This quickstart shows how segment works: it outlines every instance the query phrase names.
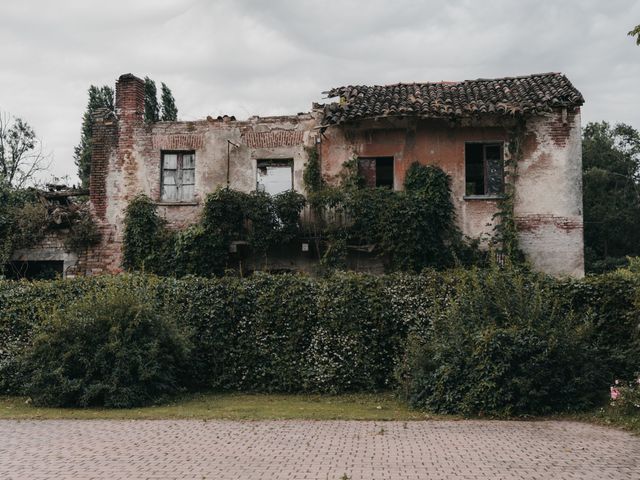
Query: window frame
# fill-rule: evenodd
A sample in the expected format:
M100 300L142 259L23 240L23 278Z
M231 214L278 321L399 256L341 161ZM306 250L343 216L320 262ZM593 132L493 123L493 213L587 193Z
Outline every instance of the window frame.
M168 205L177 204L183 205L196 204L196 194L195 190L196 180L196 154L195 150L161 150L160 169L160 188L159 203ZM190 199L181 199L181 189L184 184L176 185L176 187L178 194L176 199L172 200L164 198L165 176L165 170L171 170L175 172L175 176L176 182L179 176L179 172L181 173L187 170L193 170L193 182L186 185L193 185L193 193ZM165 155L176 155L176 169L165 169ZM193 155L193 168L184 168L184 155Z
M284 158L257 158L255 164L256 168L255 173L255 191L267 193L266 190L260 190L261 183L258 181L259 177L259 171L262 166L271 166L283 168L287 167L290 171L291 185L290 189L274 194L269 195L277 195L289 191L295 191L294 182L294 158L290 157Z
M505 198L505 159L504 155L505 149L505 140L493 140L483 141L464 141L464 193L463 198L466 200L493 200ZM486 193L480 194L467 194L467 145L482 145L482 149L483 191ZM501 192L497 193L487 193L489 184L488 165L486 154L486 148L496 146L500 149L501 174Z
M391 155L380 155L376 156L357 156L358 166L358 173L360 176L360 163L362 160L369 161L374 161L374 165L376 176L376 185L371 186L369 185L365 185L366 188L390 188L393 192L395 189L396 172L395 169L395 156ZM391 160L391 185L378 185L378 161L381 160ZM366 178L365 181L366 184Z

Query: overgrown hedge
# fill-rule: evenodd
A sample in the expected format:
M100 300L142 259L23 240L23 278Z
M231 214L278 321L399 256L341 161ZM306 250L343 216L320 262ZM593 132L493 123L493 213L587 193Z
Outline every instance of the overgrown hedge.
M379 276L342 272L320 279L299 275L257 274L247 278L229 277L212 278L186 277L178 279L141 275L83 278L44 282L0 282L0 392L20 393L26 384L22 362L35 334L54 310L64 309L84 296L126 284L138 285L157 309L170 308L183 331L189 333L192 346L187 372L181 373L181 387L196 390L232 390L278 392L315 392L376 391L401 386L409 396L416 385L407 387L407 338L440 343L459 353L467 351L468 336L441 338L447 330L434 328L434 324L460 310L460 300L478 286L468 278L485 274L480 270L425 271L420 275L398 274ZM588 385L573 390L580 403L559 396L529 408L526 394L516 409L497 407L494 413L521 413L563 410L571 406L593 404L615 378L630 378L640 367L638 335L638 274L614 273L580 280L562 281L524 275L551 299L557 328L541 324L532 327L543 346L553 332L554 336L583 322L585 336L568 339L572 346L589 354L576 357L596 372ZM510 322L510 351L514 358L531 351L518 339L528 314L526 297L517 313L524 321ZM507 360L499 342L481 358L477 381L494 381L481 373ZM561 381L571 382L571 366L561 359L539 366L552 369ZM507 285L485 293L496 297L499 305L516 305L508 299L514 292ZM490 313L482 322L492 332L501 320ZM492 409L449 409L453 411L492 413ZM441 368L459 368L443 355Z
M431 302L444 296L442 274L430 272L419 276L404 275L378 276L342 273L320 280L304 276L258 274L248 278L227 277L215 278L186 277L179 279L140 275L112 277L92 277L32 283L0 281L0 391L18 393L22 382L18 368L20 354L28 346L33 334L54 310L59 310L85 295L128 282L143 284L148 291L149 301L161 308L170 301L180 324L191 331L194 344L190 372L183 378L186 387L197 389L216 389L279 392L336 392L389 389L394 384L394 369L408 328L427 321Z

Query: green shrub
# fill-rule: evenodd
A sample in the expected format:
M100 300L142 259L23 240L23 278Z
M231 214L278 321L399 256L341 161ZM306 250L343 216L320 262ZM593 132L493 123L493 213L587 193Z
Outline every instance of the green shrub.
M399 318L400 311L391 311L385 303L386 280L382 277L351 274L337 274L326 279L317 280L301 275L277 275L259 274L245 279L229 277L207 279L188 277L173 281L163 280L159 288L178 298L180 322L193 330L194 344L192 386L196 388L212 388L234 390L279 392L336 392L390 388L393 381L392 374L406 327ZM404 306L409 310L417 310L408 302ZM410 296L416 299L417 291Z
M172 276L196 275L203 276L222 276L230 266L230 246L232 241L241 240L247 243L251 252L257 255L266 256L269 250L298 237L300 229L300 214L306 202L304 196L291 190L274 196L261 192L244 193L226 188L219 188L206 197L203 210L199 222L179 231L170 230L163 219L158 216L154 202L148 197L142 194L134 198L126 208L123 248L123 266L129 270L145 271L159 275Z
M572 311L579 316L590 315L593 319L592 343L594 348L593 354L604 370L609 382L617 378L628 378L634 375L640 364L640 284L640 274L629 270L621 270L600 275L588 276L580 280L564 280L553 284L554 296L562 302L565 311Z
M395 387L399 379L401 390L416 406L439 411L504 415L547 412L593 405L602 398L615 378L629 378L638 369L638 275L630 270L586 279L559 281L507 268L486 270L426 270L419 274L398 273L382 276L339 272L320 279L299 275L256 274L250 277L178 278L131 275L31 282L0 281L0 393L17 394L28 380L31 388L53 385L52 399L100 403L99 392L126 383L122 370L109 370L121 380L94 380L107 369L96 368L66 383L59 380L71 365L89 365L76 359L113 348L132 358L137 348L149 354L151 367L166 360L132 341L117 336L114 346L104 345L106 324L124 325L126 314L112 319L116 308L140 311L145 324L169 325L153 332L170 344L190 335L192 347L187 365L182 365L183 349L172 347L176 366L164 369L173 379L159 378L162 387L151 387L152 394L125 391L130 401L145 402L182 386L194 390L309 392L373 391ZM35 375L20 367L20 358L35 359L48 366ZM131 339L143 338L143 331L133 330ZM179 339L174 341L168 332L178 328ZM58 355L45 356L56 347ZM140 388L147 389L146 378Z
M166 306L162 308L149 299L153 286L141 284L134 278L121 277L118 281L110 282L101 290L84 296L67 307L55 310L38 328L32 343L21 358L21 372L27 380L25 391L37 405L66 407L73 406L99 406L123 408L149 404L177 391L179 387L180 372L186 363L189 346L187 335L177 327L173 314Z
M105 280L97 277L88 277L69 281L60 280L27 282L0 281L0 393L17 394L22 386L23 379L19 371L19 357L30 343L34 332L45 320L51 310L61 308L87 292L96 289Z
M155 203L147 196L143 194L139 194L129 203L125 211L123 246L123 267L129 270L141 270L160 274L167 273L170 269L166 263L167 259L173 255L167 255L170 242L170 233L166 228L165 221L157 215Z
M434 313L432 324L427 335L416 334L411 336L403 378L405 391L414 406L438 412L471 415L514 415L539 414L591 406L600 400L609 381L592 357L590 320L565 313L550 292L551 279L527 273L508 265L503 269L496 266L487 270L462 271L455 298L439 313Z
M476 250L473 244L465 242L455 222L455 210L451 197L450 177L438 167L421 165L415 162L408 168L403 190L397 192L387 188L362 188L362 179L359 175L357 157L344 163L342 183L340 188L326 186L310 191L310 204L316 212L317 225L328 245L325 265L330 266L341 266L336 247L344 239L345 244L369 247L384 259L388 271L408 271L416 273L427 267L445 268L453 266L456 260L476 260L468 252ZM338 215L338 222L327 221L329 212L343 212L347 221L342 220L343 215Z

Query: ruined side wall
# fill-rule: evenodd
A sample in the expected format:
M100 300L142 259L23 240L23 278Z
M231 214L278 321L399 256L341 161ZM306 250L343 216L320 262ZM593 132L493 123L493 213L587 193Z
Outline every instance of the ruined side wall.
M138 194L144 193L157 203L159 215L166 219L170 228L182 228L197 221L207 194L227 185L227 155L228 141L234 142L229 151L229 187L248 193L256 189L257 159L293 159L293 185L295 190L303 192L302 175L307 158L306 147L314 145L316 119L310 114L266 118L254 117L246 121L236 121L228 117L191 122L161 122L146 124L143 119L144 105L144 82L133 75L122 75L116 86L116 118L99 119L94 137L99 145L93 152L91 187L91 201L103 235L103 242L90 252L86 273L116 273L121 271L124 212L129 202ZM161 202L161 167L162 151L195 151L195 197L193 203Z
M560 111L530 120L527 125L527 139L524 157L518 166L514 211L520 239L520 245L535 268L553 275L569 275L579 277L584 276L584 262L581 145L580 111L564 114Z
M69 233L68 229L49 231L41 241L36 245L26 248L15 250L12 254L11 261L63 261L63 277L72 277L83 270L82 269L78 259L83 260L83 255L69 250L65 245L65 241Z

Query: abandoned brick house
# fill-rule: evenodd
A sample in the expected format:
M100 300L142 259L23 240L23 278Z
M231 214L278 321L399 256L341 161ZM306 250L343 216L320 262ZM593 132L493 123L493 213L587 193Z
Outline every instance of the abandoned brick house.
M491 236L499 200L505 189L505 164L509 159L513 137L511 132L521 124L520 149L514 186L514 213L521 247L535 268L554 275L583 276L583 237L580 109L584 99L563 74L551 73L519 77L452 82L398 84L385 86L350 86L331 90L327 95L336 101L323 105L314 104L311 112L288 116L252 117L242 122L227 116L196 121L159 122L151 124L144 123L144 81L130 74L121 75L116 86L116 112L96 116L90 188L92 209L104 235L101 244L80 256L66 252L61 242L46 245L48 258L59 261L66 275L121 271L124 208L141 191L157 202L158 212L176 229L196 221L206 195L222 185L246 192L261 189L271 194L293 189L304 193L303 171L311 146L318 152L323 177L329 183L337 181L344 162L356 156L368 185L401 189L407 168L414 162L437 165L450 175L457 220L464 235L474 238ZM35 249L18 254L27 259Z

